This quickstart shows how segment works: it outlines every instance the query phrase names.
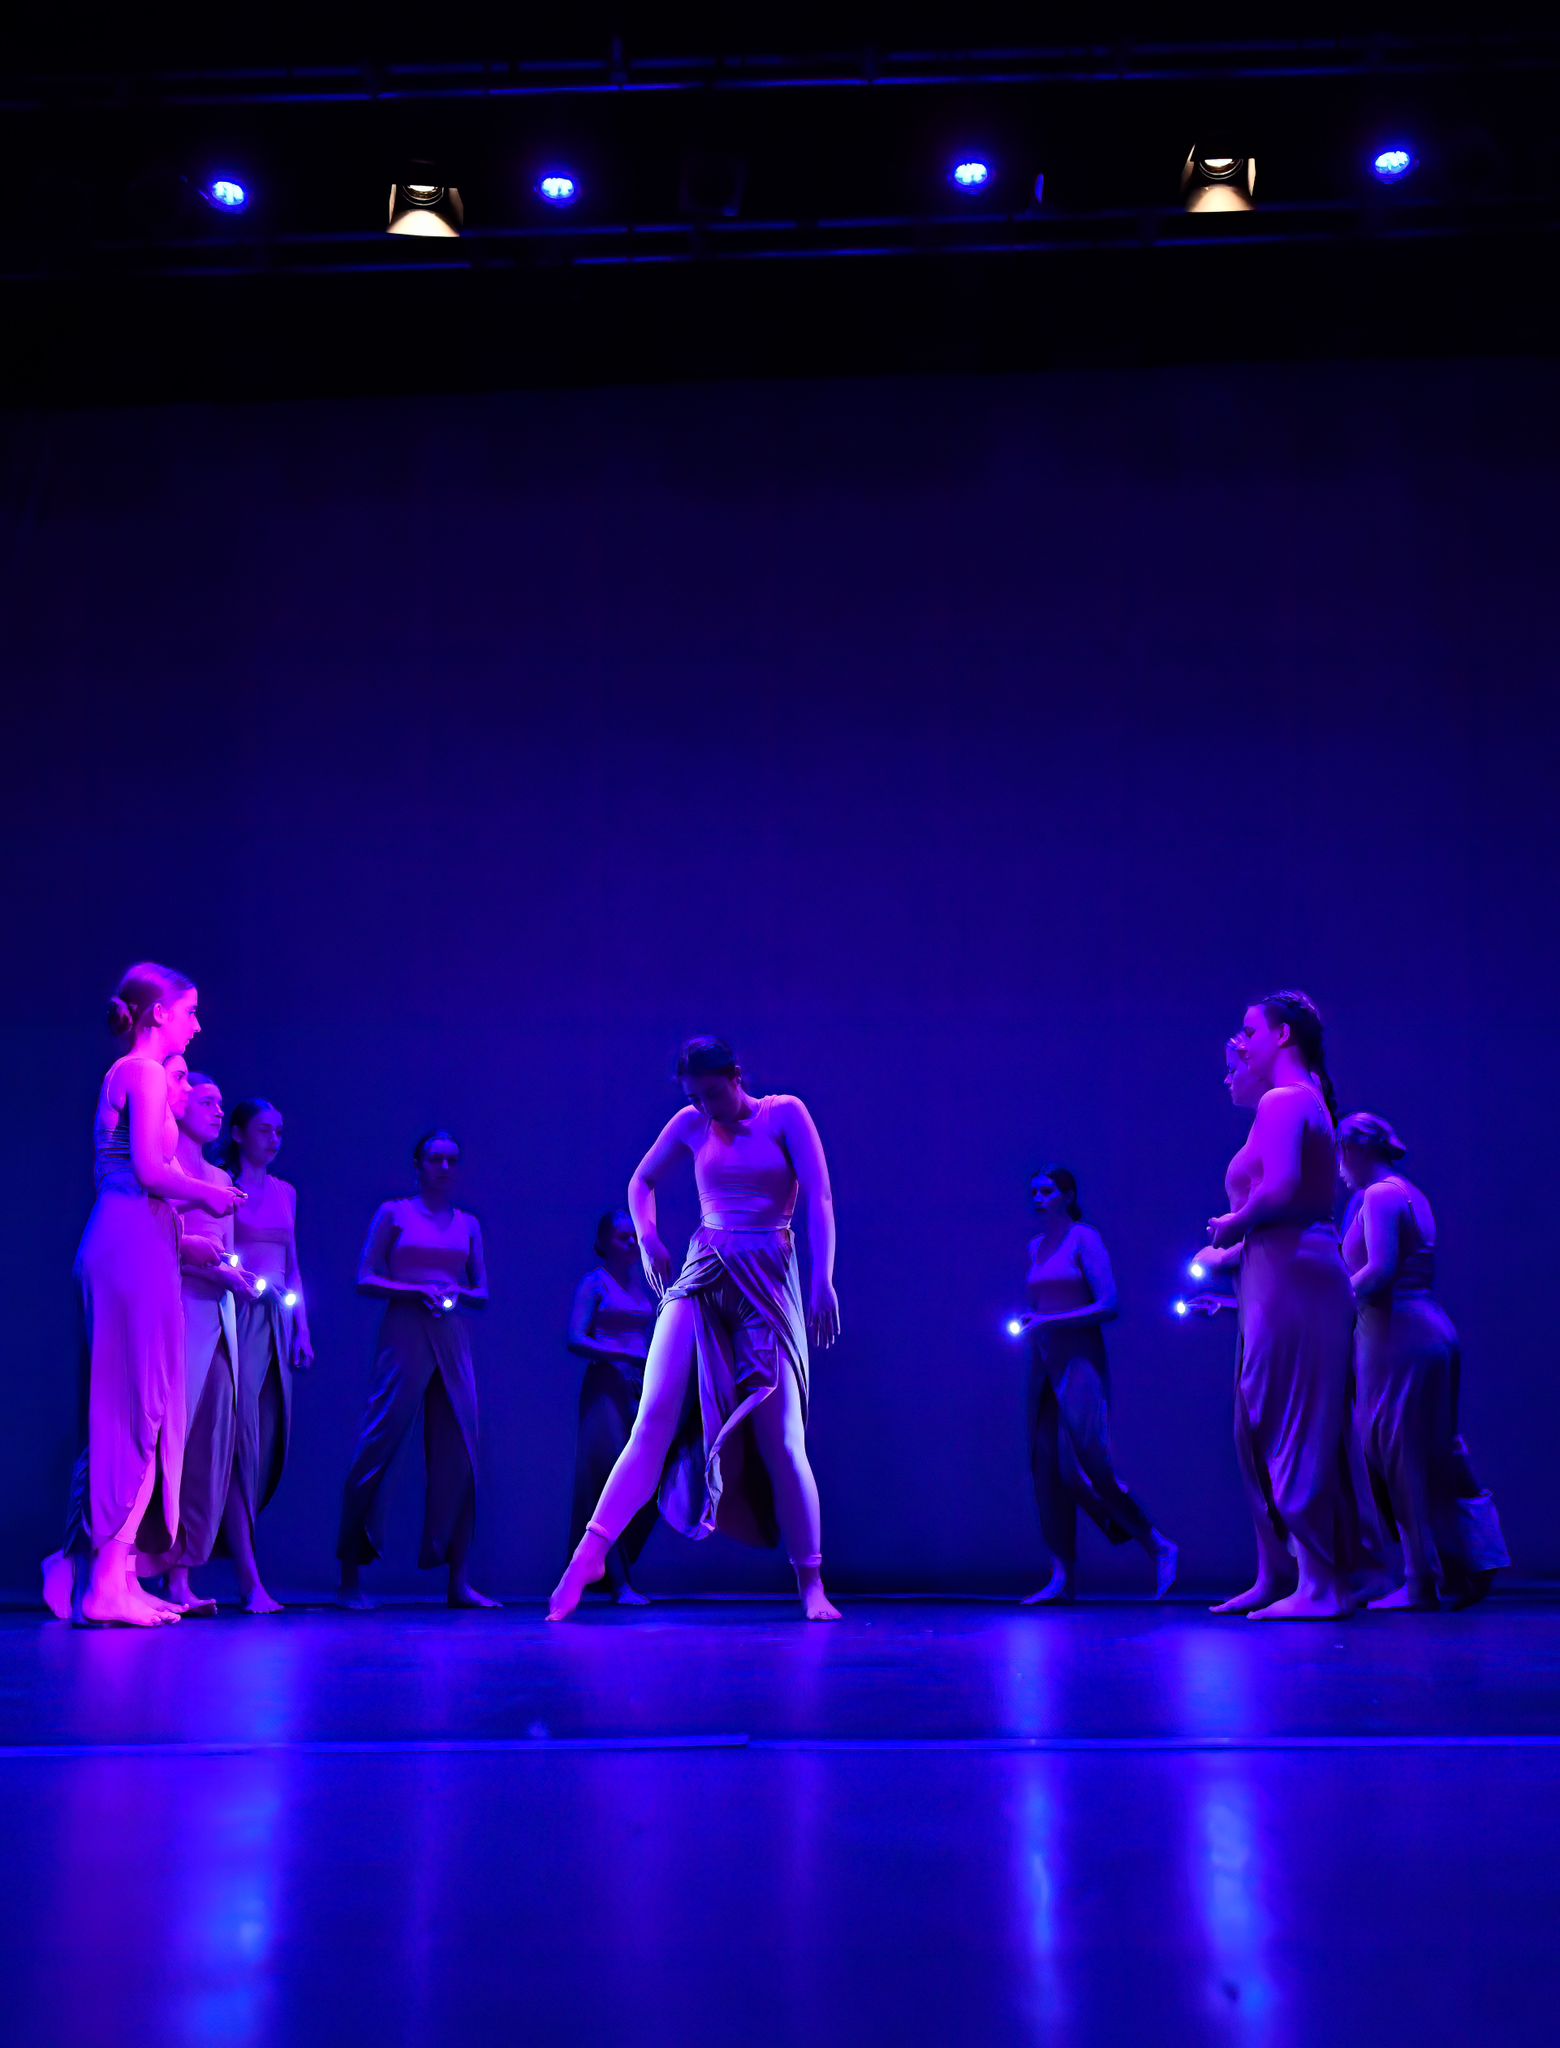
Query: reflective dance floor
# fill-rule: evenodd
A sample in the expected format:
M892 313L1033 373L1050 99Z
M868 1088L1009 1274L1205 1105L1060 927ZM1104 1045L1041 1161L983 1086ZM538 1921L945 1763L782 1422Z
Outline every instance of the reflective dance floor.
M183 1624L173 1633L79 1633L16 1611L0 1615L0 1777L10 1897L3 1920L5 2037L29 2048L195 2044L634 2044L1009 2043L1516 2044L1560 2039L1560 1604L1498 1600L1470 1615L1285 1628L1210 1619L1200 1608L1102 1604L1042 1615L994 1605L854 1601L842 1627L806 1629L780 1603L672 1603L631 1618L593 1607L580 1625L549 1630L533 1608L485 1618L423 1605Z

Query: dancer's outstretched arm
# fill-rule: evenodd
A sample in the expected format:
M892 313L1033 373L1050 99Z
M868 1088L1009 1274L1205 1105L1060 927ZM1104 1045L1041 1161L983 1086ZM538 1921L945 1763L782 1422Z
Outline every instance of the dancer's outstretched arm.
M673 1280L672 1260L657 1231L656 1186L675 1162L679 1152L691 1149L702 1120L699 1113L690 1103L670 1119L636 1169L628 1186L627 1206L637 1235L644 1273L658 1300Z
M805 1225L810 1263L809 1331L819 1349L828 1349L840 1333L840 1308L833 1281L836 1246L836 1228L831 1186L822 1142L809 1112L799 1098L784 1095L779 1100L781 1133L795 1170L805 1208Z

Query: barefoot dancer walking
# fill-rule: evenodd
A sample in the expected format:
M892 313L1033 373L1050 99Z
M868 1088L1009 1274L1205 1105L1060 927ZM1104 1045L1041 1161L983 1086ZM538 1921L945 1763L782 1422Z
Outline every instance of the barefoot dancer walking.
M753 1544L786 1541L807 1620L838 1620L823 1585L818 1494L804 1441L808 1401L808 1327L819 1349L831 1346L839 1331L839 1306L833 1283L835 1224L826 1160L812 1117L795 1095L750 1096L729 1045L704 1037L685 1044L677 1069L689 1102L665 1127L630 1182L629 1203L646 1275L661 1300L634 1428L548 1607L550 1621L572 1616L586 1588L605 1574L607 1552L659 1488L662 1513L681 1532L697 1540L719 1530ZM691 1156L702 1216L675 1284L671 1259L657 1232L656 1186L685 1155ZM801 1196L811 1265L808 1310L804 1315L791 1218ZM678 1438L686 1405L694 1426ZM685 1402L696 1375L697 1402Z

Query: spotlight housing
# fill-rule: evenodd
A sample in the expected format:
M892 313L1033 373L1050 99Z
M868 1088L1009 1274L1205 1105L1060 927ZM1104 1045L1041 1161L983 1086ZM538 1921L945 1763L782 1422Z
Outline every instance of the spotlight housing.
M966 193L980 191L989 185L992 177L992 166L985 158L970 157L959 160L949 169L949 180L956 189Z
M1251 157L1234 157L1205 153L1195 148L1190 151L1183 167L1180 186L1183 203L1188 212L1243 212L1254 208L1255 160Z
M463 224L463 203L460 192L432 164L419 161L408 165L404 175L391 185L387 231L392 234L430 238L458 238Z
M578 181L571 174L561 171L553 171L545 174L538 179L535 189L539 197L547 204L561 208L574 204L579 195Z

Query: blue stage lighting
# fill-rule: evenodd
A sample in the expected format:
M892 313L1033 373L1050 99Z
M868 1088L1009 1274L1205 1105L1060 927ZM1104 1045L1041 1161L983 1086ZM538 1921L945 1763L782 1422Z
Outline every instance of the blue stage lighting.
M961 190L974 191L987 185L991 177L991 166L983 159L966 159L959 162L953 167L950 174L951 182Z
M249 205L249 191L242 183L234 179L222 177L214 179L202 189L202 194L212 206L222 211L233 212L244 210Z
M573 176L562 172L553 172L540 177L536 188L539 195L548 203L555 206L568 206L578 198L578 185Z
M1009 1318L1005 1326L1008 1336L1015 1338L1022 1336L1024 1329L1024 1324L1018 1317Z
M1377 179L1384 183L1396 183L1407 177L1416 166L1417 159L1409 148L1402 146L1393 146L1380 151L1375 155L1372 168Z
M1189 1315L1189 1304L1185 1298L1177 1298L1172 1305L1173 1313L1180 1318Z

